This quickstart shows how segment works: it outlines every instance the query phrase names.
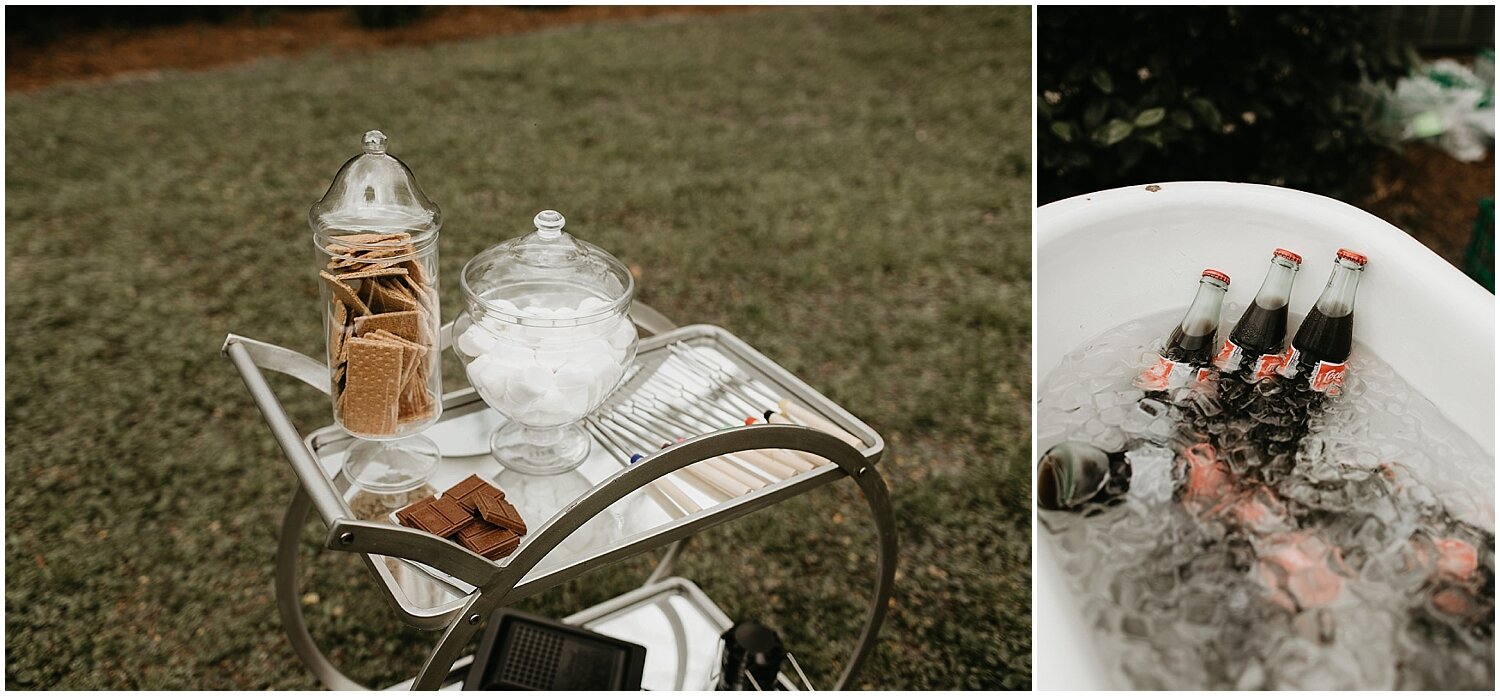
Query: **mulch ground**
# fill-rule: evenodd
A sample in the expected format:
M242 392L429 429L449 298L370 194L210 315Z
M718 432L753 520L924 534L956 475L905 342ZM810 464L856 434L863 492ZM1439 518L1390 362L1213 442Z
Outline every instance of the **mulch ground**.
M149 74L165 70L191 70L239 64L266 57L290 57L318 50L350 53L400 46L413 46L529 31L571 24L631 20L655 17L745 12L757 8L714 6L586 6L550 8L482 7L429 7L420 20L397 29L377 30L362 28L348 8L277 12L261 25L248 15L220 24L199 22L148 29L106 29L71 34L41 45L8 35L6 53L6 92L31 91L56 83L97 82L127 74Z
M1400 153L1390 153L1377 162L1371 174L1368 191L1355 202L1360 207L1404 230L1454 265L1463 268L1465 251L1469 245L1478 211L1477 204L1479 199L1494 196L1496 182L1494 149L1483 161L1470 163L1460 162L1436 148L1423 144L1407 144Z

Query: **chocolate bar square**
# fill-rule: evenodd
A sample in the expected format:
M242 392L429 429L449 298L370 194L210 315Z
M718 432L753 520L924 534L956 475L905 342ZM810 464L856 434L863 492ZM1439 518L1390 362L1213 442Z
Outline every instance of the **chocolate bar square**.
M447 537L454 534L473 520L472 516L454 501L445 498L436 499L430 497L397 511L397 519L405 525L416 528L441 537Z
M496 526L486 524L487 528L470 538L461 538L460 542L466 547L490 560L496 560L510 554L519 546L520 538L515 532Z
M471 517L469 521L450 538L461 543L463 539L472 538L486 530L496 526L478 518Z
M477 499L477 507L479 516L486 521L522 535L527 534L527 528L516 507L505 499L481 494Z
M465 510L472 515L477 514L477 495L490 495L501 499L505 497L504 493L494 486L481 479L476 475L471 475L443 493L444 499L453 499Z

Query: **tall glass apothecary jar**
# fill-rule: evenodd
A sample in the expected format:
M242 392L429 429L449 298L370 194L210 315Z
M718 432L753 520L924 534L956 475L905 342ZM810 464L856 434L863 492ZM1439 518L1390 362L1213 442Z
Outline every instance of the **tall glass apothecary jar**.
M318 262L333 410L336 422L353 436L365 441L350 449L350 457L373 456L394 450L374 444L414 436L436 421L441 414L438 277L438 239L442 221L440 208L422 191L409 167L388 153L385 134L371 130L362 137L363 152L348 160L336 175L326 194L311 209L309 215Z

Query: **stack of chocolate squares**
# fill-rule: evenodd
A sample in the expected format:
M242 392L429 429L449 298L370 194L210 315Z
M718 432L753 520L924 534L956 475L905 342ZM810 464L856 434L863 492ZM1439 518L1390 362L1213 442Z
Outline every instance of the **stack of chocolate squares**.
M396 512L397 519L403 525L448 538L491 560L502 558L515 551L527 529L516 507L505 499L504 492L474 474L442 493L442 498L430 496Z

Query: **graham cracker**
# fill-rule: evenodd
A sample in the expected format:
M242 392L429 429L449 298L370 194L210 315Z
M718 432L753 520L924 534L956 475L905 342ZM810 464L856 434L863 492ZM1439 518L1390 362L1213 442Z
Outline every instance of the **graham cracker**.
M398 267L390 267L388 268L376 268L340 274L334 277L338 280L346 282L353 280L378 277L393 276L403 276L408 274L407 268Z
M366 282L361 289L362 297L370 308L378 312L387 312L408 311L416 309L419 305L415 297L401 284L389 284L371 280Z
M414 258L406 261L401 264L409 273L410 278L417 283L424 286L428 282L424 267L419 259Z
M418 311L406 311L404 312L394 312L357 317L354 322L355 335L363 336L378 330L385 330L407 340L423 344Z
M430 312L434 310L436 305L435 294L430 287L422 283L417 283L411 275L400 278L418 301L424 307Z
M354 328L352 324L347 324L343 326L342 337L339 343L340 349L334 356L335 365L346 363L348 359L348 341L354 337Z
M410 239L410 234L403 232L395 232L391 233L362 233L342 235L333 238L328 247L343 247L348 244L365 245L379 244L384 242L401 241L406 241Z
M407 350L403 355L405 362L401 379L401 392L404 397L413 377L429 351L426 347L400 337L383 329L367 333L364 337L401 344Z
M352 287L326 271L320 271L320 275L329 285L335 297L350 308L356 309L360 315L370 314L369 309L357 295Z
M409 410L404 409L398 420L398 426L417 421L425 420L432 417L434 411L432 401L428 401L427 403L419 408L415 407Z
M341 326L334 326L330 332L329 339L329 354L332 365L336 366L344 364L343 344L345 339L345 327Z
M344 400L343 421L345 428L354 433L371 434L390 434L396 429L398 416L401 374L405 349L401 345L384 341L355 337L347 340L348 354L347 384L342 396Z

